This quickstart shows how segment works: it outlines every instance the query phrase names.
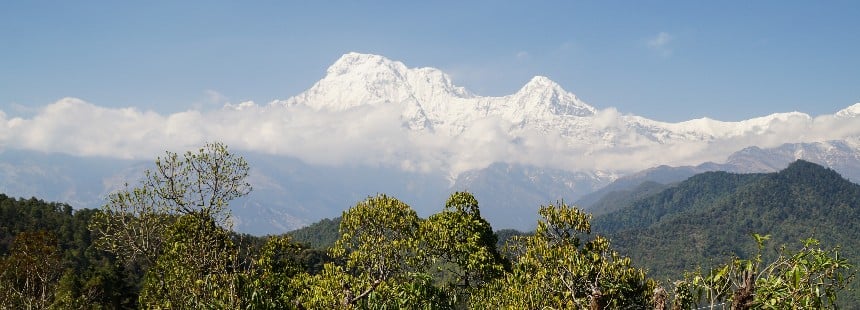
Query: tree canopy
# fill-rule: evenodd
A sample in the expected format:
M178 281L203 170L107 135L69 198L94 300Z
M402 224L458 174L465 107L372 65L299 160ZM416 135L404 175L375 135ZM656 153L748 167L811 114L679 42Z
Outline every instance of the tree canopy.
M734 309L826 308L839 306L837 299L854 277L854 267L839 247L828 247L814 239L805 239L799 248L782 247L775 255L767 255L769 235L753 234L756 251L732 256L725 260L687 270L674 280L664 281L653 277L633 259L619 252L607 237L593 234L592 216L562 201L540 207L536 231L529 233L502 231L497 235L482 216L478 201L468 192L453 192L439 212L423 219L406 203L386 194L373 195L344 211L339 220L321 222L320 227L337 227L333 244L324 250L297 241L290 235L255 237L232 232L229 202L250 192L247 163L220 143L212 143L182 156L168 152L138 185L115 192L101 210L73 210L70 206L31 199L13 199L0 194L0 304L0 308L65 309L143 308L166 309L662 309L697 309L702 306L729 305ZM812 167L801 166L770 179L766 176L720 178L716 173L688 186L705 192L704 199L712 202L741 201L722 198L720 193L736 186L785 189L768 197L780 204L779 196L809 197L810 193L835 190L850 194L857 190ZM679 219L672 208L706 208L703 202L684 195L683 186L650 199L661 203L655 209L619 210L618 220L627 221L640 212L646 226L630 226L637 230L668 218ZM849 206L836 206L834 210L841 215L852 215ZM807 203L799 202L796 208L815 215ZM812 175L817 181L784 182ZM750 192L739 191L740 198L758 192ZM499 248L500 234L505 244Z

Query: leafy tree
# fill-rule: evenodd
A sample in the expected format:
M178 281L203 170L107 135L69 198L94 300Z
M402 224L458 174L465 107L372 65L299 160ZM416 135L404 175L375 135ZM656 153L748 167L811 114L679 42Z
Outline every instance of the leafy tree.
M165 202L155 195L151 188L143 187L131 189L127 188L121 191L112 193L108 196L109 202L92 219L91 228L97 237L96 243L99 248L114 254L128 265L140 264L146 267L153 266L162 251L164 240L164 234L170 226L172 221L170 210Z
M175 216L193 214L212 218L218 226L230 227L228 205L231 200L248 194L251 190L250 184L246 182L249 166L243 158L230 152L225 144L215 142L206 144L195 152L188 151L181 158L178 154L167 151L165 156L155 159L155 170L147 170L139 187L123 190L110 194L109 201L91 223L91 229L98 234L98 244L104 249L115 254L127 262L135 262L141 260L147 266L154 264L163 250L165 235Z
M472 308L537 309L549 308L580 309L615 309L629 307L645 307L652 302L652 290L657 286L645 277L645 272L632 266L630 259L622 256L611 250L607 239L598 236L583 244L580 235L590 233L590 216L561 202L558 206L552 205L541 207L539 212L543 219L539 221L534 236L519 237L512 247L516 259L510 273L506 273L504 277L492 282L472 298Z
M251 308L262 309L290 309L298 306L299 282L295 278L306 270L299 259L307 249L295 242L287 235L269 237L266 243L262 248L258 258L254 263L254 268L250 274L249 284L245 296Z
M302 307L317 309L329 308L350 309L442 309L451 307L449 295L442 289L435 286L430 275L426 273L427 264L418 234L421 221L409 206L395 198L380 194L361 202L343 214L340 226L340 237L330 251L335 261L325 264L322 271L315 275L298 275L295 282L303 289L298 301Z
M675 283L676 289L675 306L680 309L694 307L703 301L712 308L719 304L730 304L732 309L810 309L837 308L837 293L845 287L854 277L853 266L839 256L838 248L827 250L821 249L817 240L809 238L803 242L803 247L796 252L788 251L783 247L778 257L765 266L762 256L765 241L771 237L754 234L754 238L759 247L759 253L751 259L736 258L726 264L713 269L706 275L702 275L699 271L687 273L684 279Z
M19 233L11 247L11 254L0 261L0 306L14 308L39 309L47 309L52 302L56 292L57 284L63 270L60 251L57 245L58 241L55 235L46 231L36 231Z
M241 304L239 293L239 274L235 267L238 252L229 237L229 233L217 225L213 219L204 214L190 214L179 217L167 233L166 247L163 254L158 259L156 265L146 273L140 298L142 305L148 308L179 308L188 309L211 308L238 308Z
M143 306L159 308L184 307L222 307L233 308L239 304L238 276L236 270L239 251L231 241L229 201L250 193L251 187L246 181L250 167L243 158L232 153L222 143L207 143L195 152L188 151L181 158L177 153L167 152L164 157L156 159L154 170L148 170L138 187L117 192L109 195L109 201L93 219L89 227L96 234L99 247L115 254L129 265L139 264L146 272L140 299Z
M753 280L755 284L755 300L753 305L765 309L784 309L789 307L814 308L835 307L837 295L854 277L853 265L849 264L844 258L840 258L838 248L827 250L821 249L817 240L809 238L803 242L803 248L794 253L783 250L780 256L770 264L762 269Z
M230 215L227 204L234 199L247 195L252 189L250 184L246 180L249 170L249 166L245 159L230 152L225 144L216 142L206 144L195 152L187 151L181 159L176 153L166 152L165 157L156 159L156 170L147 172L143 182L143 187L151 190L159 200L163 200L168 206L170 211L179 214L200 214L213 218L218 225L224 227L229 226L228 220Z
M342 302L347 305L353 305L365 298L381 284L387 281L397 282L414 269L418 262L418 241L416 237L419 226L419 217L409 206L395 198L381 194L361 202L343 214L340 229L340 237L331 250L333 257L343 259L350 273L356 275L353 280L343 283ZM328 267L323 273L336 270Z
M456 192L449 197L443 211L433 215L420 224L420 234L423 247L431 260L440 265L445 275L452 275L453 279L446 283L446 288L463 296L462 301L466 303L472 289L481 286L487 282L500 276L505 270L504 261L496 248L497 238L488 222L481 217L478 202L471 193L463 192Z

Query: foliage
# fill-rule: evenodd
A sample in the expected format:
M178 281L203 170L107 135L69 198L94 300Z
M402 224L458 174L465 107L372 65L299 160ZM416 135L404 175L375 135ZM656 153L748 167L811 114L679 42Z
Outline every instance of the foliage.
M156 169L147 171L141 187L152 190L156 199L163 200L169 207L170 211L181 214L190 214L199 213L213 218L219 226L226 226L229 215L227 208L229 201L247 195L251 190L251 185L244 180L248 177L249 166L243 157L230 153L226 145L217 142L206 144L195 152L189 151L180 159L178 154L168 151L163 158L157 158L155 162Z
M709 270L734 257L751 257L757 255L757 244L747 236L754 233L771 235L771 241L765 245L764 259L769 261L776 258L779 246L785 244L794 245L793 250L798 250L797 241L810 237L818 238L825 248L842 247L840 252L856 266L860 252L860 224L856 220L860 215L860 186L844 179L833 171L811 163L799 161L777 173L741 175L718 172L697 175L668 190L638 201L614 213L596 217L594 221L594 230L610 237L616 250L638 261L657 278L680 278L685 270L689 271L699 267ZM843 298L850 305L858 306L855 299ZM860 285L855 281L850 288L859 289ZM642 219L640 224L630 224L638 219Z
M111 193L108 198L109 202L101 211L94 216L91 227L94 232L98 237L95 243L101 248L116 255L128 264L141 264L147 267L153 265L162 251L164 240L163 233L170 227L172 218L165 203L157 198L151 189L143 187Z
M56 236L46 231L36 231L34 232L24 232L17 235L10 250L11 254L0 262L0 304L19 308L36 309L46 309L54 299L57 284L62 272L61 258Z
M177 308L190 309L213 308L238 308L240 304L238 276L238 272L235 267L238 252L230 239L227 231L216 225L215 220L203 213L184 215L178 218L167 232L166 247L163 254L159 256L156 265L147 271L140 297L141 305L150 308Z
M56 240L48 242L56 248L58 256L48 255L47 259L44 257L34 262L60 268L52 270L55 277L49 284L47 293L55 297L48 303L52 308L67 309L131 308L135 306L138 284L142 275L133 268L125 268L116 265L113 256L93 246L88 224L97 210L73 210L69 205L45 202L34 198L28 199L16 199L0 194L0 261L0 265L4 265L17 257L29 260L37 255L24 255L19 247L13 245L16 241L28 239L35 241L33 236L47 236ZM5 280L11 280L12 274L24 275L20 269L12 269L0 268L0 272ZM0 308L24 308L22 304L9 304L14 302L1 296ZM0 295L8 297L15 291L10 286L0 289ZM12 285L11 282L0 281L1 285ZM40 243L44 243L48 239L41 239Z
M324 222L304 232L262 238L232 233L227 202L251 190L245 181L248 165L220 144L208 144L197 153L187 153L183 160L170 152L138 187L113 194L103 210L73 210L69 205L0 197L0 308L111 309L125 308L280 309L644 309L687 309L724 303L735 309L823 308L837 306L854 275L853 263L841 256L855 249L824 246L809 238L800 249L773 250L763 242L767 237L756 236L757 251L752 259L741 259L742 242L729 243L734 236L709 229L700 219L717 220L724 232L767 227L764 231L800 234L783 227L764 224L783 221L829 236L825 241L843 243L847 240L822 226L812 226L802 219L812 218L850 233L854 231L860 188L819 167L800 163L776 175L764 174L744 177L718 173L705 175L636 202L640 210L625 209L596 221L629 251L631 239L662 252L655 260L639 260L646 264L699 257L689 253L722 253L733 258L726 264L717 255L671 284L669 292L611 246L608 238L592 235L591 215L562 202L540 208L537 229L529 234L505 229L494 234L491 225L482 218L477 200L468 192L453 193L441 211L424 220L404 202L383 194L370 197L344 212L342 218ZM320 241L337 235L327 253L294 238L316 235ZM664 247L672 238L691 242L680 248ZM642 223L625 226L640 216ZM504 242L504 256L496 247ZM672 233L657 238L654 232Z
M353 283L344 288L344 303L352 305L369 295L381 284L388 282L396 283L402 281L409 272L416 270L420 263L419 259L417 234L419 227L419 219L414 210L404 203L394 198L381 194L361 202L343 214L340 229L340 237L331 250L332 257L343 259L348 270L355 275Z
M549 308L581 309L586 308L599 309L643 306L651 303L651 292L656 284L647 279L643 270L633 267L630 259L619 255L610 249L608 239L597 237L583 244L581 237L590 233L590 216L561 202L558 206L552 205L541 207L539 212L543 219L539 221L534 235L520 238L512 250L516 258L511 272L490 284L472 298L472 308L534 309Z
M228 202L249 193L252 187L246 181L249 169L247 162L241 157L229 152L226 145L217 142L206 144L195 152L188 151L180 158L178 154L167 151L164 157L155 159L155 170L147 170L141 184L135 188L129 188L110 194L108 198L109 202L102 208L103 212L97 215L91 225L91 229L98 234L98 244L105 250L115 254L128 263L141 263L146 267L153 265L163 250L166 231L176 216L194 214L212 218L219 226L230 227Z
M301 245L292 241L289 236L274 236L269 238L262 248L251 272L245 294L250 308L257 309L288 309L296 307L299 290L295 278L305 272L305 268L301 265L303 253L308 250Z
M755 300L753 305L765 309L783 309L788 307L813 308L836 307L837 293L845 287L854 277L853 265L849 264L845 259L840 257L838 248L826 250L822 249L818 241L810 238L803 242L803 248L795 252L788 251L783 248L778 258L770 264L761 269L754 279L755 287ZM758 266L749 267L748 263L745 272L753 272L759 270ZM760 263L759 256L751 263Z
M497 238L493 233L492 228L488 222L481 217L477 201L472 194L464 192L456 192L449 197L443 211L431 216L420 224L421 247L426 249L425 253L431 261L438 265L445 275L454 276L444 284L447 289L454 291L464 303L468 302L468 297L474 289L502 275L505 270L505 262L496 248Z
M719 304L731 304L731 309L810 309L837 308L837 293L844 288L854 277L853 266L839 256L838 248L828 250L820 249L818 240L812 239L805 240L801 249L795 252L782 249L776 259L765 266L762 256L765 241L769 236L753 235L759 247L759 253L751 259L734 258L731 262L712 269L705 275L697 271L685 274L684 279L675 283L675 305L679 308L689 308L703 303L711 308Z
M426 273L417 272L407 273L404 277L405 281L401 283L386 282L369 294L370 295L357 306L362 309L449 309L454 306L448 292L445 288L434 285L432 277Z

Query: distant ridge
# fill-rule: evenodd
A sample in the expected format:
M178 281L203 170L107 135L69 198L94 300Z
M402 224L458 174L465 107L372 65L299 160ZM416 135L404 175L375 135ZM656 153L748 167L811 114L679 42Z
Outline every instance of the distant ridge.
M799 159L815 163L833 169L850 181L857 183L860 179L860 150L842 141L827 141L814 143L789 143L773 148L748 147L730 155L725 163L721 164L709 162L694 166L673 167L665 165L648 169L622 177L606 186L584 196L577 201L577 205L596 214L606 213L603 207L595 205L603 198L621 192L629 191L645 182L654 182L666 185L682 181L696 174L711 171L722 171L740 173L774 172L785 168L794 161Z
M710 172L699 174L660 192L634 201L618 210L595 218L592 228L595 233L608 235L619 250L642 263L656 275L677 276L679 271L722 261L733 255L748 257L753 254L755 247L750 234L755 233L772 235L768 245L772 251L782 245L797 246L802 239L813 237L819 239L826 247L841 246L843 254L854 263L860 262L860 201L860 186L843 178L835 171L810 162L798 160L779 172L759 174L737 174L722 172Z

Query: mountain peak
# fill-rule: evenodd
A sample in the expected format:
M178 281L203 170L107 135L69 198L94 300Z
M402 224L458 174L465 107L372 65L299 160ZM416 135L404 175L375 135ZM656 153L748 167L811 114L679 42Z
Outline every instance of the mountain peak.
M545 76L535 76L527 83L514 95L514 100L520 104L524 109L546 109L551 113L557 115L584 116L590 116L595 114L597 110L579 99L572 93L566 91L558 84Z
M401 73L407 70L406 66L400 62L391 60L383 56L372 54L366 54L354 52L350 52L343 55L327 69L327 75L342 75L347 73L356 71L363 72L386 71L392 71Z
M549 78L545 76L535 76L524 85L517 93L529 93L544 92L563 93L567 93L559 84Z
M853 105L841 110L836 113L836 116L841 117L845 117L847 118L860 116L860 102L858 102Z
M823 187L822 184L834 184L831 182L849 182L842 177L839 173L831 169L818 164L802 160L796 160L784 169L778 172L779 176L792 179L800 183L808 184L814 188L819 188ZM830 182L825 182L826 180Z
M547 77L538 75L539 76L535 76L525 85L527 86L548 87L558 87L558 84Z

